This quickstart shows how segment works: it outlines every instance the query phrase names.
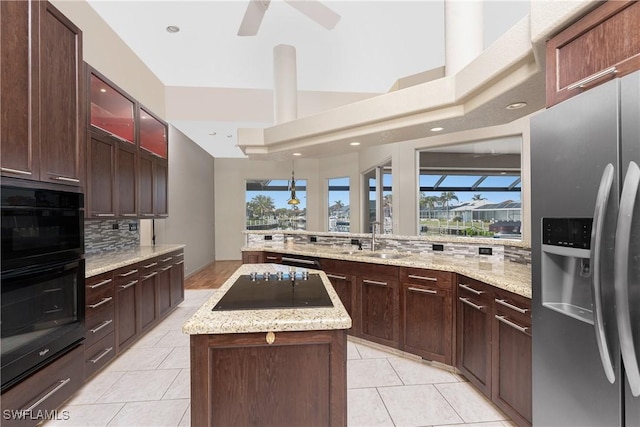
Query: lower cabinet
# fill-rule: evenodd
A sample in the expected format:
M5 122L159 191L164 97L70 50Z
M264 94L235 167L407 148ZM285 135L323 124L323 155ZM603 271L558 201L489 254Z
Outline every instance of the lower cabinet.
M402 349L407 352L416 354L426 359L452 365L453 344L452 335L453 323L452 290L452 273L433 270L405 268L400 268L401 292Z
M174 252L173 259L173 267L170 274L170 295L171 307L174 307L184 301L184 254L182 251Z
M86 328L84 345L85 349L85 379L89 377L114 357L116 348L115 343L115 291L112 271L87 279L85 283L85 324Z
M5 427L20 426L33 426L44 420L46 411L49 417L56 409L74 393L82 387L84 380L84 375L82 367L85 355L84 343L76 347L52 363L11 388L2 394L1 403L3 417L1 425ZM57 413L59 420L72 415L71 414ZM41 414L41 419L37 417Z
M263 263L264 256L263 258L263 256L264 252L260 251L243 251L242 254L242 260L243 264L254 264Z
M141 300L140 317L141 327L143 331L150 328L158 317L158 258L154 258L140 263L140 296Z
M360 327L359 336L365 339L399 349L400 339L400 313L398 267L368 264L362 264L359 270L366 269L366 272L359 272L356 279L358 315L359 313L358 323Z
M115 309L116 320L115 331L116 350L119 352L134 341L141 329L139 321L139 316L141 301L138 265L134 264L114 271L115 293L116 298Z
M353 274L352 262L327 259L320 259L321 266L331 283L342 303L352 320L352 327L348 332L350 334L360 329L356 324L357 319L356 294L356 278Z

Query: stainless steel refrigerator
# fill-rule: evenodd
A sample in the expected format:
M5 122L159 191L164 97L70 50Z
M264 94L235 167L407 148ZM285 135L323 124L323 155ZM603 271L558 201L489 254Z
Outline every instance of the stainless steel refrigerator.
M592 88L531 118L532 261L533 421L534 426L640 426L640 214L640 196L638 192L640 175L640 71Z

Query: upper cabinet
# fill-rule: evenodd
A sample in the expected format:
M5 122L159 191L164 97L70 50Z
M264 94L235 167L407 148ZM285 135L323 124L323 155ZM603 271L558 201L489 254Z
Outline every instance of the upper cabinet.
M80 186L84 185L85 160L84 156L85 138L82 121L81 106L84 94L82 74L82 32L47 1L11 1L0 3L0 42L3 59L0 67L1 153L2 175L34 180Z
M88 218L103 218L107 217L122 218L132 217L145 218L164 218L168 216L167 195L168 171L168 125L157 117L133 98L92 67L88 67L87 80L90 90L87 114L89 114L87 168L87 205L86 214Z
M547 42L546 61L546 86L547 106L549 107L613 78L622 76L640 68L640 1L607 1Z

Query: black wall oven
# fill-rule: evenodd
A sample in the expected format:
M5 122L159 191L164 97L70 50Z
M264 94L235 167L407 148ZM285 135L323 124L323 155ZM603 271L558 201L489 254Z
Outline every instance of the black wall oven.
M1 191L1 254L2 258L0 284L1 289L0 310L0 363L1 391L5 390L76 346L84 339L84 287L85 265L83 256L84 244L83 193L53 187L41 188L29 188L16 185L6 185L4 179Z

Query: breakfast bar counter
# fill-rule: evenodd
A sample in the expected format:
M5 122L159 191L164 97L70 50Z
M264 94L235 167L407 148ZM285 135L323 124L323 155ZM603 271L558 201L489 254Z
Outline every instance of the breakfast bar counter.
M346 426L346 329L351 328L351 320L324 272L271 264L252 264L241 266L195 314L183 324L183 332L190 335L191 369L191 424L201 426L258 425ZM291 301L272 292L276 288L292 294ZM268 303L259 295L274 295L273 305ZM306 291L311 287L315 287L312 295Z

